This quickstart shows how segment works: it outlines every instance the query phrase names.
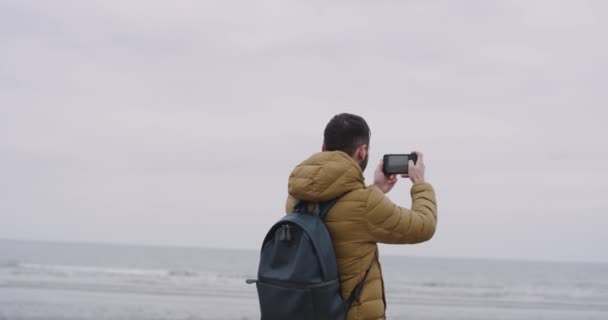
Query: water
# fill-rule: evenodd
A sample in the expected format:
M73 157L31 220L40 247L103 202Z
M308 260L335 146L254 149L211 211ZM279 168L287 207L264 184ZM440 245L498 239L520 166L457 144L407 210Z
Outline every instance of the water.
M258 255L256 251L110 245L31 242L0 240L0 319L71 319L189 319L260 319L255 288L244 283L245 278L255 278ZM388 307L387 313L390 319L608 319L608 265L563 263L478 260L382 256L382 260L386 286Z

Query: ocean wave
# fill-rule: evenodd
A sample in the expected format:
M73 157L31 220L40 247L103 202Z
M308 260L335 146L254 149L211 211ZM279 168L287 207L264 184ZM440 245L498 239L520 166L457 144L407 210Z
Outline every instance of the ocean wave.
M245 291L248 295L256 291L245 284L245 275L237 273L205 271L185 268L151 269L129 268L117 268L86 266L20 263L14 268L0 270L0 287L32 289L45 289L98 292L117 292L121 293L198 296L215 295L240 296Z
M448 299L458 299L488 301L522 301L532 303L568 303L572 301L579 301L596 302L606 306L608 292L600 286L598 287L589 286L583 287L578 287L574 284L554 286L546 285L538 285L531 282L526 284L520 283L515 284L503 283L480 283L473 281L466 283L458 281L420 281L418 282L399 282L398 284L388 285L388 291L398 296L411 297L411 296Z
M463 289L467 290L471 289L476 290L502 290L506 288L504 284L499 283L479 282L471 281L467 282L457 281L424 280L415 281L394 281L397 287L412 288L442 289Z
M5 261L0 261L0 269L4 269L19 268L21 264L20 263L19 261L15 260L7 260Z
M468 283L452 282L430 281L418 283L411 283L422 287L441 288L453 288L458 289L456 288L471 289L483 289L498 290L502 290L506 287L496 284L490 284Z
M197 272L192 270L178 269L176 270L170 270L167 272L168 276L177 277L198 277L201 275Z
M80 275L85 276L127 276L131 277L135 276L152 277L159 277L168 276L168 271L160 269L148 269L126 268L93 267L89 266L63 265L28 264L20 264L19 268L22 272L31 274L34 273L66 277L69 276L76 276Z
M26 263L21 263L14 261L10 263L2 263L8 268L12 269L10 272L15 275L30 276L37 276L59 278L124 278L131 282L146 282L150 283L158 281L171 281L172 278L176 281L194 281L200 284L214 285L230 283L241 283L247 278L253 276L242 273L229 273L202 271L186 268L162 269L122 268L108 267L81 266L73 265L53 265Z

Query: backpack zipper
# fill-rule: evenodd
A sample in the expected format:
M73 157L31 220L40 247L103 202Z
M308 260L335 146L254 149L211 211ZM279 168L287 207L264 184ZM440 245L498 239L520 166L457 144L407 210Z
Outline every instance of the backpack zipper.
M284 287L296 288L305 289L309 289L327 286L337 283L340 280L336 279L318 284L304 284L295 282L285 281L270 279L261 279L261 278L257 281L259 282L272 285Z

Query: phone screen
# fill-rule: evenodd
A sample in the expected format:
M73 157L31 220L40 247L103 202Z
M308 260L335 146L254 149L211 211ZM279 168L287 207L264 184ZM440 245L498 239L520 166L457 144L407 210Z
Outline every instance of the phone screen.
M388 165L391 167L396 167L407 166L409 160L409 156L407 155L393 155L389 157L388 158Z
M385 173L398 174L408 173L408 162L410 158L408 154L399 154L397 155L390 155L386 157L385 169Z

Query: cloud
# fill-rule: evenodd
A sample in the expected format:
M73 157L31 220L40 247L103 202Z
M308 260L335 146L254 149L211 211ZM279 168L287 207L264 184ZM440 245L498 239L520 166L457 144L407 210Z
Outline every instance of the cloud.
M320 148L323 127L332 115L341 111L362 114L372 126L372 164L385 153L423 150L428 156L428 175L438 191L441 225L436 239L423 246L382 248L391 253L587 260L606 260L605 255L586 251L589 242L608 243L600 227L607 221L599 214L608 208L603 196L608 175L604 165L608 150L604 123L607 44L599 40L608 23L599 16L607 6L599 0L571 5L547 1L529 2L336 2L232 1L219 3L191 1L165 2L124 1L56 2L6 1L0 5L0 137L0 218L5 221L0 230L7 237L56 240L105 241L234 247L256 247L267 227L282 214L288 172L300 161ZM408 183L402 182L391 195L399 204L408 205ZM220 232L229 224L241 236L225 239ZM564 242L562 232L569 236L562 250L553 244Z

